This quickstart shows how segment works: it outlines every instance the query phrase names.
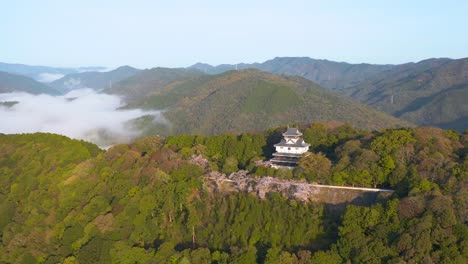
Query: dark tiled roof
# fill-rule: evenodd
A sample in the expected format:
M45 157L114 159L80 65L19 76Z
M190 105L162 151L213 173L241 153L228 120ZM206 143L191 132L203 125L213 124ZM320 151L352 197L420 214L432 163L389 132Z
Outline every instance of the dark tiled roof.
M302 133L296 128L290 128L288 127L286 132L282 134L284 135L282 136L302 136Z

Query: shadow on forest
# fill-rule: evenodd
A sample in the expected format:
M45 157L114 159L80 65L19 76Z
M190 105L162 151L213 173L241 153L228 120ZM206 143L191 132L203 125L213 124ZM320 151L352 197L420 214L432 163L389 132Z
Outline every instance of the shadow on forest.
M263 155L264 153L265 158L269 159L272 158L272 154L274 153L275 149L274 144L276 144L280 142L283 137L282 134L283 133L281 130L277 129L276 130L268 134L266 142L266 145L262 147Z

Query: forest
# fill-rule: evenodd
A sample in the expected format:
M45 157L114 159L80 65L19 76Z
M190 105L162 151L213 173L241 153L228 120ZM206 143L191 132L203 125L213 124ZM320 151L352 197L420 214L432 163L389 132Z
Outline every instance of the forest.
M105 151L90 143L52 134L0 135L0 263L468 263L468 134L431 127L408 128L367 131L356 129L347 124L327 123L299 125L312 154L301 160L300 167L293 170L278 170L256 165L256 161L270 159L274 144L280 141L284 126L262 132L210 136L190 135L144 138L129 144L115 146ZM390 197L379 199L371 206L348 205L342 210L332 210L327 204L298 202L271 191L264 200L247 193L215 193L205 188L204 175L213 171L229 174L239 170L247 170L251 177L271 176L291 180L305 180L311 183L351 186L388 188L396 191ZM193 156L201 156L209 162L208 166L200 166L189 161Z

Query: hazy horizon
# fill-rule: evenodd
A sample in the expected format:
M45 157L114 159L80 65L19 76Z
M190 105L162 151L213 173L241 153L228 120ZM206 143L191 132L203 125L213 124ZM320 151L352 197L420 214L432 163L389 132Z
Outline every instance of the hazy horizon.
M140 68L129 64L125 64L109 67L106 65L87 65L69 66L65 66L29 64L17 62L0 61L0 63L14 64L30 66L60 68L70 68L93 67L104 67L104 70L99 70L99 72L108 72L116 69L123 66L128 66L133 67L139 69L149 69L158 67L167 68L184 68L192 66L199 63L208 64L212 66L229 65L233 65L245 63L247 64L262 63L277 58L281 58L292 57L299 58L304 57L319 60L333 61L338 63L361 64L388 65L396 65L408 63L418 63L418 62L430 59L452 59L452 60L468 58L468 56L464 57L457 58L447 57L430 57L415 61L408 61L394 64L390 63L380 63L358 62L350 62L346 61L332 60L325 58L317 58L306 56L277 56L263 61L245 62L227 63L213 64L202 61L195 62L189 65L177 67L171 67L163 65L157 65ZM46 83L59 79L66 75L60 74L51 74L45 73L39 81ZM94 69L89 71L95 71Z

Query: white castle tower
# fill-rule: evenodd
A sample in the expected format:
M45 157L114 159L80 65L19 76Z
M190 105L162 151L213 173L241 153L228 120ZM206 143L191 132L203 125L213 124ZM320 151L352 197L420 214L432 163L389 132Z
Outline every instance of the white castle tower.
M273 158L270 160L273 168L287 167L289 168L297 166L297 162L302 158L310 154L308 151L310 144L305 143L302 137L303 134L296 128L290 128L288 127L286 132L282 134L283 138L280 143L274 145L276 149L276 153L273 153Z

